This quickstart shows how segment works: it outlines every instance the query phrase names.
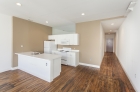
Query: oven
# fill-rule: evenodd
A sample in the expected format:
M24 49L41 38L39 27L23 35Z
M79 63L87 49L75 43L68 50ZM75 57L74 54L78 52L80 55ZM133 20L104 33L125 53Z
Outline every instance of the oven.
M61 57L62 55L61 60L61 64L68 65L68 61L67 52L61 52Z

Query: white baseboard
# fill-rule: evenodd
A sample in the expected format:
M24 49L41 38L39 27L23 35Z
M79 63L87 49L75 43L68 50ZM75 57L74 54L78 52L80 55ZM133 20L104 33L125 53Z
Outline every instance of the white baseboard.
M19 68L17 67L12 67L12 68L1 70L0 69L0 73L7 72L5 71L15 70Z
M79 65L82 65L91 67L100 68L100 66L96 65L89 64L83 63L79 63Z
M11 70L9 69L2 69L4 70L0 70L0 74L1 73Z
M15 70L19 68L18 67L12 67L11 70Z

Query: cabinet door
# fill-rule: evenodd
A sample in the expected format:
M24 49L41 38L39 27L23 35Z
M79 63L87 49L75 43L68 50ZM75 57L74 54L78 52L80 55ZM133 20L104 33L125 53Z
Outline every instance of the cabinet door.
M63 39L63 35L57 35L57 38L58 42L57 42L60 46L61 44L61 40Z
M48 38L50 40L55 40L55 44L64 45L79 45L79 35L77 34L65 34L61 35L49 35ZM68 41L68 43L67 44L63 44L62 41Z
M74 38L73 42L74 40L73 45L79 45L79 35L77 34L73 34L73 40Z
M67 52L68 58L68 65L75 66L75 61L76 63L75 58L75 53L73 53L69 52L68 54Z
M69 45L79 45L79 35L77 34L67 34L63 36L63 39L65 39L69 41Z
M58 44L59 39L57 38L59 38L58 35L55 35L54 39L55 37L55 44Z
M69 45L74 45L74 39L73 34L69 34L68 33L67 38L69 41Z

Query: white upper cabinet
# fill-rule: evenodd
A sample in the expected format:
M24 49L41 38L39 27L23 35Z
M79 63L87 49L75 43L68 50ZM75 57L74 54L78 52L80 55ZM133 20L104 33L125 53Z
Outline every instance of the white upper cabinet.
M55 44L64 45L79 45L79 35L77 34L65 34L61 35L49 35L48 38L50 40L55 40Z
M77 34L73 34L73 40L74 38L73 42L74 40L73 45L79 45L79 35Z

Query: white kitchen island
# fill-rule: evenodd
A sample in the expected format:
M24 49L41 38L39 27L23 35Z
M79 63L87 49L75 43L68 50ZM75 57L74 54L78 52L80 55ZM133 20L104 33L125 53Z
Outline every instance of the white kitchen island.
M41 54L35 55L31 54L34 52L25 52L21 53L16 53L18 56L18 69L19 69L35 76L44 80L48 82L52 82L54 78L55 78L60 75L61 69L61 57L60 55L46 54Z

